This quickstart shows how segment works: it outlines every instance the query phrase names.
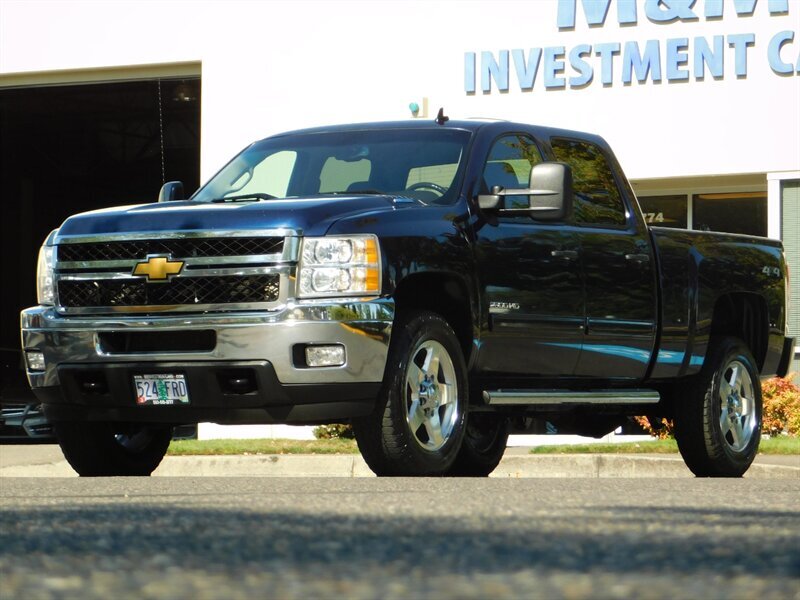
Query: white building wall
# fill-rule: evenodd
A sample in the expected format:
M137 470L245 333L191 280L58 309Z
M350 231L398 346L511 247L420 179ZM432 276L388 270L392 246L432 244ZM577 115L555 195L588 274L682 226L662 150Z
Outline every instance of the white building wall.
M774 74L767 61L768 42L779 31L795 31L794 41L785 45L780 56L795 65L800 53L800 0L788 0L789 14L770 16L768 0L758 1L751 17L737 17L732 0L723 0L724 18L710 21L702 16L708 0L697 0L692 10L700 16L696 21L654 24L645 17L646 0L636 0L638 23L634 26L619 26L613 0L604 27L588 27L579 1L574 31L557 29L557 0L474 2L281 2L117 1L113 2L0 0L0 74L199 60L202 64L202 178L207 178L236 151L254 139L290 128L340 122L406 118L408 102L429 96L432 110L443 104L451 117L485 116L595 131L610 140L631 179L712 174L794 171L800 166L800 76ZM586 59L596 67L594 81L583 89L544 90L542 64L533 91L521 92L512 71L509 93L464 93L464 54L520 49L527 55L529 48L585 44L658 40L664 53L667 39L754 33L756 45L748 50L747 78L736 78L732 48L725 47L724 79L673 83L620 83L620 57L615 58L613 86L600 84L598 57ZM567 65L566 76L575 75Z

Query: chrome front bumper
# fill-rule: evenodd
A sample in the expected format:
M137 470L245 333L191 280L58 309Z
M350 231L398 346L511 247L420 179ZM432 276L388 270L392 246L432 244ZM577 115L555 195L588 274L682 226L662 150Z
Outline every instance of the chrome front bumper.
M40 371L26 370L32 389L60 386L58 370L61 365L140 363L192 364L213 361L266 361L271 364L281 385L304 384L377 383L383 378L395 309L391 300L354 301L313 301L292 303L275 312L218 313L197 315L121 316L114 315L85 317L60 315L53 307L32 307L21 312L22 350L44 353L45 369ZM212 350L197 352L106 352L100 344L100 334L111 332L186 331L214 330L217 342ZM295 364L292 351L296 345L342 343L346 350L346 364L336 367L310 368Z

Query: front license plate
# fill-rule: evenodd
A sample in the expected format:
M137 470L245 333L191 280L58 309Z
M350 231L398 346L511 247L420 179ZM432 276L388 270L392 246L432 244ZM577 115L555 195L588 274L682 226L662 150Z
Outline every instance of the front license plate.
M184 374L149 374L145 375L134 375L134 383L137 397L136 402L140 405L164 405L189 404L188 390Z

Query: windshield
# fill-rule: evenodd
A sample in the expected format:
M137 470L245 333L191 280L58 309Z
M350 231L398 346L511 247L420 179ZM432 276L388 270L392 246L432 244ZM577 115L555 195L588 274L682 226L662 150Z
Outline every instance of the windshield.
M427 203L451 203L457 198L466 146L471 133L463 130L437 129L386 129L378 130L344 131L280 136L255 143L238 155L193 196L192 200L200 202L255 201L272 199L347 194L385 194L408 197Z

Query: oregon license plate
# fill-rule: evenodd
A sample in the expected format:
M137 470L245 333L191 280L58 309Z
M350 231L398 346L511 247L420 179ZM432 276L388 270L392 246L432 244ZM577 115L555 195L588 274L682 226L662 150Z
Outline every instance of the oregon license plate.
M184 374L148 374L144 375L134 375L134 382L136 393L136 402L140 405L166 405L189 404L188 390Z

